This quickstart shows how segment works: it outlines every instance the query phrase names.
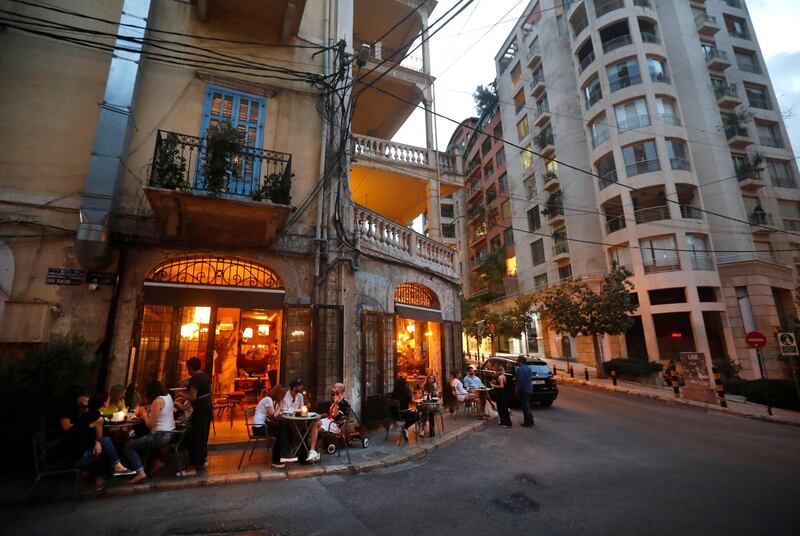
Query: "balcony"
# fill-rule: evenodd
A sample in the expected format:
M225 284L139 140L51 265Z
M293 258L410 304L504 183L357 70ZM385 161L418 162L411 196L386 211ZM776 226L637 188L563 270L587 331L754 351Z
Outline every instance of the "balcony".
M609 87L611 92L615 92L628 87L642 83L641 75L638 73L633 73L629 75L620 76L614 79L609 79Z
M158 130L156 137L153 161L150 168L148 186L143 190L165 237L207 243L263 245L273 239L282 228L291 211L290 203L292 168L292 155L243 145L238 151L214 154L227 165L227 171L213 178L203 171L210 151L207 139L183 134Z
M647 274L671 271L676 271L680 270L680 264L678 256L675 253L670 255L666 255L655 258L651 258L643 259L643 263L644 273Z
M701 209L693 205L685 204L681 204L680 209L681 217L685 219L694 219L703 220L703 213Z
M715 17L707 15L698 15L695 19L696 29L699 34L707 36L712 36L719 32L721 28L717 22Z
M785 177L771 176L771 182L773 186L783 188L794 189L798 188L795 179L792 177Z
M660 170L660 164L658 159L651 159L632 163L626 165L626 174L629 178L637 175Z
M527 66L533 70L541 61L542 57L541 52L541 48L538 46L531 46L528 52L526 57L527 61Z
M669 207L665 205L660 206L655 206L641 209L634 211L635 220L637 224L649 223L655 221L670 219Z
M568 241L564 240L565 241L556 241L553 246L552 251L552 256L551 260L556 262L567 259L569 256L569 248Z
M736 174L739 185L742 190L753 191L765 186L765 182L760 174L760 170L751 166L746 166L741 168L736 169Z
M595 7L595 14L596 18L600 18L602 16L613 11L624 8L624 4L623 0L597 0Z
M704 56L706 61L707 69L715 71L724 71L733 64L729 59L726 52L715 48L703 48Z
M603 95L599 85L595 91L591 91L587 94L586 99L585 108L588 110L596 103L601 99Z
M598 179L599 183L599 190L602 190L618 182L618 176L616 170L612 170L602 175L603 178Z
M714 93L717 100L717 103L720 108L732 109L737 107L743 103L742 99L738 95L738 89L735 83L730 84L719 84L714 86Z
M800 231L800 219L794 218L783 218L783 223L784 229L796 232Z
M771 213L766 212L762 210L755 210L748 215L748 221L752 227L751 232L765 233L774 232L774 229L763 227L765 226L774 227L774 221Z
M748 95L748 102L751 107L766 110L772 110L772 105L770 100L768 97L762 96L752 95Z
M622 35L606 41L602 44L604 53L608 53L616 49L633 43L631 35Z
M485 214L485 208L483 205L479 205L469 209L467 213L467 217L470 221L475 219L482 218Z
M559 178L557 173L549 170L544 173L544 182L543 189L548 192L556 190L559 188L560 184Z
M539 132L538 134L534 136L533 140L537 147L541 153L546 154L551 153L555 151L554 139L554 135L551 129L547 129Z
M711 271L715 269L713 260L711 256L707 254L695 254L691 255L692 270L705 271Z
M592 133L592 143L593 149L599 146L610 139L610 129L606 127L601 130L597 130Z
M606 230L607 234L611 234L615 232L626 228L626 221L624 216L618 216L616 217L608 218L606 222Z
M543 128L551 119L551 114L549 109L549 105L546 100L542 105L537 107L534 116L534 125L539 128Z
M752 40L751 36L749 32L745 31L738 30L734 28L728 28L728 34L732 37L739 39L746 40Z
M564 223L565 214L563 205L559 204L546 205L546 209L542 209L543 216L544 214L547 219L547 223L552 226L556 227Z
M670 157L670 163L671 169L674 170L691 171L691 166L690 162L687 158L677 157Z
M765 135L759 135L759 142L762 146L782 149L785 148L785 144L781 138Z
M639 7L653 9L652 5L650 0L634 0L634 5Z
M633 115L617 122L618 132L622 133L629 130L633 130L649 126L651 125L651 121L649 115Z
M546 89L545 82L544 74L540 71L534 74L532 81L530 85L530 91L533 96L537 97Z
M579 72L581 73L587 69L595 60L595 55L593 51L589 52L589 53L579 60Z
M739 149L744 149L753 143L753 141L745 127L729 125L724 128L726 137L730 146Z
M659 117L661 121L665 124L673 125L676 126L680 126L681 124L679 117L677 115L670 113L659 113Z
M459 270L456 252L452 249L440 243L430 239L406 227L381 216L359 205L354 204L354 229L359 246L379 254L414 265L426 268L451 279L459 278Z

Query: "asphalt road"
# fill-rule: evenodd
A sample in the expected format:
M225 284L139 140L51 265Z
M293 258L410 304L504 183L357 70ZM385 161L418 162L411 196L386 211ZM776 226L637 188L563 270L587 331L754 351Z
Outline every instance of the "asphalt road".
M458 534L674 534L800 535L800 429L665 404L655 401L565 386L553 407L535 411L536 428L519 428L520 414L514 411L515 428L506 431L493 424L421 460L365 474L194 489L80 503L75 514L66 503L13 511L0 511L0 533L13 534L171 535L218 534L452 535Z

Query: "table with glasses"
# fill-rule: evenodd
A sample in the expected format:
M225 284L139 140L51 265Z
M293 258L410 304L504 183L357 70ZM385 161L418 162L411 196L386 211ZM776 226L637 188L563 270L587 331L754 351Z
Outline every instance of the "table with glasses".
M282 415L282 419L289 422L296 435L297 440L297 444L292 447L290 457L296 457L301 448L305 447L307 451L313 450L308 443L308 440L311 428L313 422L321 418L320 414L313 412L309 412L306 416L298 415Z
M433 414L434 418L437 413L440 417L441 428L440 433L444 433L444 422L439 400L438 398L432 399L423 398L421 399L415 400L417 410L420 416L421 423L424 427L424 423L431 421L430 420L430 414Z
M486 407L492 403L489 396L491 389L482 385L481 387L473 387L468 389L469 392L473 392L478 394L480 398L484 408L484 414L478 417L482 419L487 419L486 411Z

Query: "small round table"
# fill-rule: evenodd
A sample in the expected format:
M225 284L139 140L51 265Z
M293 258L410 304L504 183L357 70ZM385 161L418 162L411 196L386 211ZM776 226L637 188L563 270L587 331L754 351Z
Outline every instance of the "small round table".
M485 387L474 387L468 389L468 391L478 393L479 396L483 404L484 408L484 414L479 416L479 418L483 419L487 418L486 413L486 406L489 401L489 393L492 389Z
M435 415L438 413L440 417L441 430L440 433L444 434L444 421L440 406L438 399L432 400L421 399L416 401L416 406L420 414L424 414L423 421L432 419L429 414L433 414L433 419L435 419Z
M311 428L311 424L321 418L320 414L309 412L308 416L287 415L283 415L282 418L291 424L299 441L291 450L291 457L296 457L302 446L305 446L307 451L312 450L307 441ZM301 424L304 425L301 431Z

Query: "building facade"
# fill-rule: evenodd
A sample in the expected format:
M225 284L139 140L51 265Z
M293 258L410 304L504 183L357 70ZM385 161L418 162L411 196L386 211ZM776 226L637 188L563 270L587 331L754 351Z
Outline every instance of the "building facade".
M427 113L428 147L400 145L390 140L417 105L432 110L430 61L427 43L418 59L409 54L411 42L426 29L433 2L421 7L404 0L327 0L323 2L272 0L266 3L201 1L191 3L138 0L107 2L87 0L42 7L3 3L17 21L0 34L0 93L8 127L0 136L3 227L0 274L3 291L1 329L4 348L21 350L59 338L81 339L96 351L105 384L143 384L156 378L170 387L182 378L185 358L199 356L214 380L214 395L223 398L258 379L258 387L304 377L312 404L324 400L333 382L345 381L348 397L366 421L377 418L399 372L415 378L431 371L442 380L460 360L459 289L460 268L454 251L441 243L440 200L463 186L459 161L433 149L432 118ZM415 232L406 224L425 211L431 219L429 237ZM33 34L43 25L62 25L45 36ZM353 116L341 112L355 98ZM380 34L402 19L391 33Z
M632 271L638 305L634 325L624 337L606 337L602 348L605 358L618 356L667 361L684 351L698 351L713 359L729 357L741 364L744 378L761 377L759 365L743 339L748 330L767 333L766 366L772 378L788 374L778 356L776 332L793 329L796 314L791 301L796 278L798 200L797 169L777 103L744 1L598 0L562 1L532 1L496 57L498 93L506 138L519 147L508 159L520 290L525 293L568 279L594 280L615 261ZM590 341L550 332L544 325L543 352L553 356L573 356L592 364L594 358Z

